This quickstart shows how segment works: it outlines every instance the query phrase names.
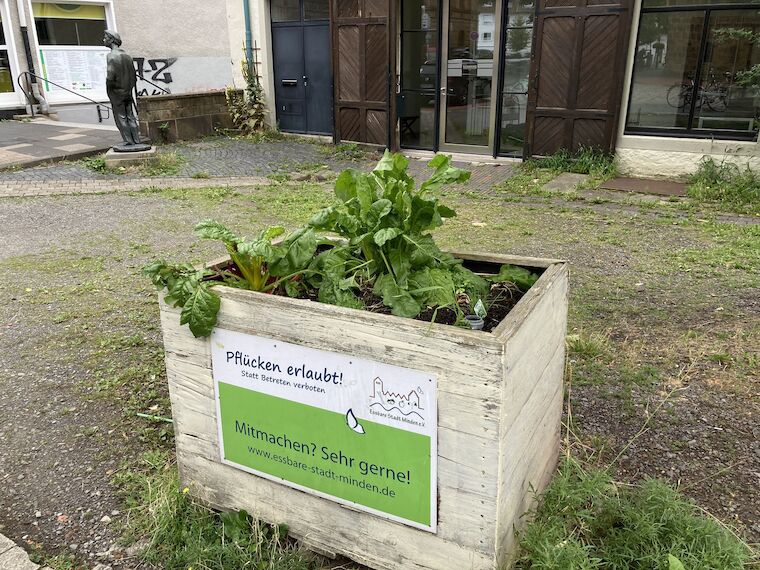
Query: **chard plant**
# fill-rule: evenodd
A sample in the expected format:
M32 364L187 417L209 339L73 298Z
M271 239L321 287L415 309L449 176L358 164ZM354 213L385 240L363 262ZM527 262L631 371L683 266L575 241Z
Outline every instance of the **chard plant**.
M309 281L319 288L320 300L353 307L361 306L362 302L355 292L363 284L371 285L373 291L396 316L415 317L428 307L450 307L461 313L460 304L475 305L486 300L490 285L489 280L463 267L462 261L440 250L429 232L442 225L445 219L456 215L455 211L440 203L434 192L446 184L466 182L470 176L469 172L452 166L450 157L438 154L429 164L435 172L417 188L407 171L409 162L404 155L386 152L372 172L366 173L351 169L344 171L336 180L335 193L341 203L318 212L308 224L316 230L335 233L346 241L348 245L325 251L316 260L316 276ZM501 269L508 277L519 274L526 290L530 285L530 272L521 268L509 266Z
M240 238L222 224L213 220L205 220L196 225L195 232L201 238L219 240L225 245L233 265L230 269L221 271L208 268L196 268L188 264L171 265L162 260L145 267L144 273L149 276L158 289L166 289L165 302L174 307L181 307L180 324L187 324L195 337L208 336L215 325L220 305L220 298L211 288L220 284L261 292L273 292L281 287L287 289L286 283L299 278L308 271L306 266L314 256L317 246L317 240L313 230L309 228L301 228L276 245L271 241L285 232L284 228L277 226L266 228L254 239Z
M181 308L181 324L188 324L195 337L208 336L215 325L221 299L211 288L220 284L259 292L314 298L321 302L353 308L365 308L365 302L379 299L396 316L417 317L425 310L447 308L454 310L461 325L467 311L484 317L492 285L510 281L518 290L525 291L539 278L526 269L504 264L497 275L481 276L464 267L462 260L442 251L429 233L457 213L439 202L435 192L446 184L466 182L471 173L451 165L451 157L438 154L428 165L435 170L418 188L407 172L409 162L404 156L386 151L374 170L368 173L350 169L340 174L334 187L339 203L317 212L306 226L296 230L279 243L272 241L284 234L284 228L277 226L266 228L254 239L240 238L225 226L213 220L202 221L194 228L198 237L222 241L229 255L232 264L226 269L197 268L187 264L170 265L161 260L144 269L158 289L166 289L165 303ZM334 234L337 238L317 238L317 232Z

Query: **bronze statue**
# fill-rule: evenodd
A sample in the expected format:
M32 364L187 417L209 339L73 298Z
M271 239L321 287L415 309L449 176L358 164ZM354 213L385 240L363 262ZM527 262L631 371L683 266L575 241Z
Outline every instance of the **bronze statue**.
M103 40L104 45L112 50L107 57L106 91L111 104L115 122L123 139L123 143L112 147L115 152L132 152L149 150L152 146L141 143L137 118L135 111L136 106L133 96L137 78L132 58L121 48L122 41L118 33L106 29Z

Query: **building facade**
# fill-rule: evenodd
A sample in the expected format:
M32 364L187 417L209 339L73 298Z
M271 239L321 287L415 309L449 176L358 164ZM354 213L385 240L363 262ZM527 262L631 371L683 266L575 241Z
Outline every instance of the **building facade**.
M384 145L393 148L451 152L492 157L522 157L587 146L617 151L622 172L651 176L682 175L694 170L705 154L759 167L757 133L760 114L760 4L709 0L252 0L252 36L274 123L286 131L334 136L335 140Z
M79 0L75 3L64 3L41 0L0 0L0 111L7 115L23 110L27 102L18 84L18 74L29 70L39 76L36 87L53 111L82 104L92 112L94 107L76 94L98 101L107 101L105 90L105 57L108 51L103 45L103 31L108 28L119 32L124 42L123 47L133 56L138 76L138 91L141 96L163 93L186 93L222 89L234 83L236 71L231 60L232 50L243 51L239 33L230 34L230 27L240 26L242 18L236 9L237 2L230 2L230 14L225 3L208 3L173 0L154 2L143 0ZM232 36L237 45L230 44ZM22 81L26 88L26 77Z

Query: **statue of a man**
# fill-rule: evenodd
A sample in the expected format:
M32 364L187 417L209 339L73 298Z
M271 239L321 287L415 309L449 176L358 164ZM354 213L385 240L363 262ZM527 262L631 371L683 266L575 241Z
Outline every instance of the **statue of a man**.
M136 105L132 95L136 84L136 75L133 60L121 47L122 41L119 34L107 29L104 33L104 45L112 50L107 56L106 90L113 112L115 122L123 139L123 143L112 147L116 152L131 152L151 149L150 145L142 144L140 140L138 121L135 112Z

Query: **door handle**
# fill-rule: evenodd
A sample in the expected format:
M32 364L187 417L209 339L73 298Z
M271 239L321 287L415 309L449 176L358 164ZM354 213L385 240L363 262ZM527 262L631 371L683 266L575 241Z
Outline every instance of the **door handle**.
M282 79L280 83L284 86L297 86L297 79Z

